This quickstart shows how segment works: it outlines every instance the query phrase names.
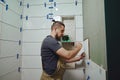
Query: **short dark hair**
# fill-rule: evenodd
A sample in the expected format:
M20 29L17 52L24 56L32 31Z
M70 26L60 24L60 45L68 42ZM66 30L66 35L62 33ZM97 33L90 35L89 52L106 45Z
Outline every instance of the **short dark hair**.
M65 27L65 24L63 22L59 21L52 20L53 22L53 24L51 26L51 30L53 30L53 27L58 27L56 28L63 26Z

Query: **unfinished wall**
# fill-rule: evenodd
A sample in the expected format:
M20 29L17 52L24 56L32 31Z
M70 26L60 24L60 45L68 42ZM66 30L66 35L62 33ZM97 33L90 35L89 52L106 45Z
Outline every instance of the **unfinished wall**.
M89 39L90 57L92 61L93 61L100 66L101 66L105 69L107 70L107 62L106 55L107 57L106 50L106 38L105 27L105 23L104 8L104 0L83 0L83 23L84 27L83 31L84 39L88 38Z

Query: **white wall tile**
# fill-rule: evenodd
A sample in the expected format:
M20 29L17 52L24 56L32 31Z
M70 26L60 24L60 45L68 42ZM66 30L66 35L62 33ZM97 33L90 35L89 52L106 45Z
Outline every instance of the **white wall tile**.
M46 17L38 18L40 17L34 18L36 17L32 18L27 19L29 20L23 19L23 29L46 29L46 28L50 29L51 27L52 21L47 19Z
M84 48L85 46L84 45L84 41L80 41L78 42L82 43L82 48L81 49L76 56L76 57L79 56L84 52L85 52ZM81 64L85 62L83 62L84 60L85 59L80 59L82 60L75 62L76 63L76 67L77 66L83 65ZM84 65L78 68L84 67L86 67Z
M76 32L75 27L75 19L74 18L72 19L63 19L63 21L65 25L65 30L64 34L67 35L69 35L71 41L75 41L75 30Z
M76 31L76 41L83 41L83 29L81 29L77 28Z
M0 76L7 74L7 73L15 70L18 69L19 64L19 60L16 59L16 57L10 57L8 58L0 59Z
M55 2L60 3L74 3L74 0L54 0Z
M49 1L47 0L34 0L36 1L28 0L24 0L24 5L28 4L26 3L33 4L44 4L42 3Z
M23 31L23 41L27 42L31 41L29 42L39 42L43 41L43 40L46 36L50 34L50 30L27 30Z
M22 68L36 68L39 69L37 68L41 69L42 68L41 57L42 56L22 56Z
M83 28L83 18L82 17L84 16L80 15L82 16L75 16L76 26L76 28Z
M1 52L0 50L1 54L0 52L1 56L0 57L13 56L17 56L15 55L20 54L21 51L20 50L21 47L19 46L18 42L2 41L1 39Z
M22 55L40 55L41 51L40 52L41 48L41 43L23 43L22 48Z
M4 6L3 14L4 12L3 16L3 20L1 21L5 21L3 22L7 23L11 25L15 25L13 26L19 27L19 25L21 20L20 19L20 15L19 15L12 11L8 9L6 12L5 8Z
M1 2L0 4L0 20L2 20L3 8L1 7L3 7Z
M40 6L30 6L30 8L28 8L24 7L24 13L23 11L24 16L29 16L27 17L36 16L46 16L48 14L48 10L50 10L46 8L42 5L38 5Z
M21 39L21 33L19 28L15 28L9 25L5 24L2 23L2 31L1 35L2 33L1 38L4 39L8 40L12 40L16 41L17 39L17 41Z
M90 55L89 48L89 39L85 39L84 42L84 48L85 56L85 60L86 60L90 59Z
M87 67L86 68L86 73L85 71L86 75L85 73L86 77L86 80L88 80L89 77L89 80L106 80L106 71L101 67L95 63L91 60L88 60L86 63ZM89 61L89 66L88 64Z
M63 80L85 80L85 76L83 70L84 69L78 69L80 70L75 69L77 70L73 69L69 69L65 71L64 78Z
M40 69L22 69L22 80L40 80L41 74L42 74L42 70Z
M20 7L18 2L20 1L16 0L13 0L13 2L9 0L6 0L5 3L5 4L0 2L0 40L1 38L0 43L0 80L20 80L20 76L21 76L18 72L18 70L17 72L19 65L20 67L20 63L19 59L16 58L17 54L20 54L21 52L21 45L20 47L17 41L21 39L22 33L20 33L19 27L22 27L22 20L20 20L20 15L22 11L22 7ZM8 4L8 10L6 10L6 4Z
M24 0L24 5L28 4L26 3L33 4L43 4L44 2L49 3L49 0L34 0L36 1L28 0ZM61 3L67 3L74 2L74 0L53 0L54 2ZM78 2L82 2L82 0L77 0Z
M18 13L22 13L22 5L21 7L19 2L22 0L11 0L13 1L9 0L4 1L6 2L7 5L8 3L8 8L12 9L13 10Z
M33 16L45 16L49 13L53 12L54 15L81 15L82 13L82 4L80 3L76 6L74 3L70 4L66 4L62 3L64 4L59 4L55 7L52 9L52 11L48 8L52 5L50 5L46 7L44 7L44 5L35 6L31 5L30 8L28 8L24 7L24 16L30 16L28 17ZM56 12L56 7L58 9Z
M73 4L59 4L61 5L57 5L58 10L57 11L55 10L54 9L53 14L57 15L61 15L59 16L64 15L68 15L66 16L71 15L81 15L82 13L82 8L81 4L78 4L78 6L76 6Z
M21 80L21 74L22 73L18 72L18 70L17 70L10 72L10 74L7 74L1 77L0 76L0 80Z

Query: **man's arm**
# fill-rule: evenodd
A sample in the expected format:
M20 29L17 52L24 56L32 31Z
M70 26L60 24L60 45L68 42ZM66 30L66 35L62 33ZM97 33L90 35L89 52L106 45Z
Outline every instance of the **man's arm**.
M71 50L67 50L63 48L63 47L57 50L56 52L59 56L60 54L60 58L61 57L68 60L71 59L76 56L79 51L81 50L82 46L82 44L80 43L76 43L75 47L73 47L75 48Z
M75 56L74 58L67 60L64 61L67 63L69 63L79 61L85 57L85 53L84 52L79 56Z

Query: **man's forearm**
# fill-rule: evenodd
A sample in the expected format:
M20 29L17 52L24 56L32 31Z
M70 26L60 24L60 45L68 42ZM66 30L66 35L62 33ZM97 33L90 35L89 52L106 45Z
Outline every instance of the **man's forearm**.
M68 63L75 62L80 60L82 58L79 56L75 56L77 57L74 57L68 60L65 60L67 64Z
M81 49L83 47L79 48L74 48L73 50L69 51L68 56L70 56L69 59L71 59L75 57Z

